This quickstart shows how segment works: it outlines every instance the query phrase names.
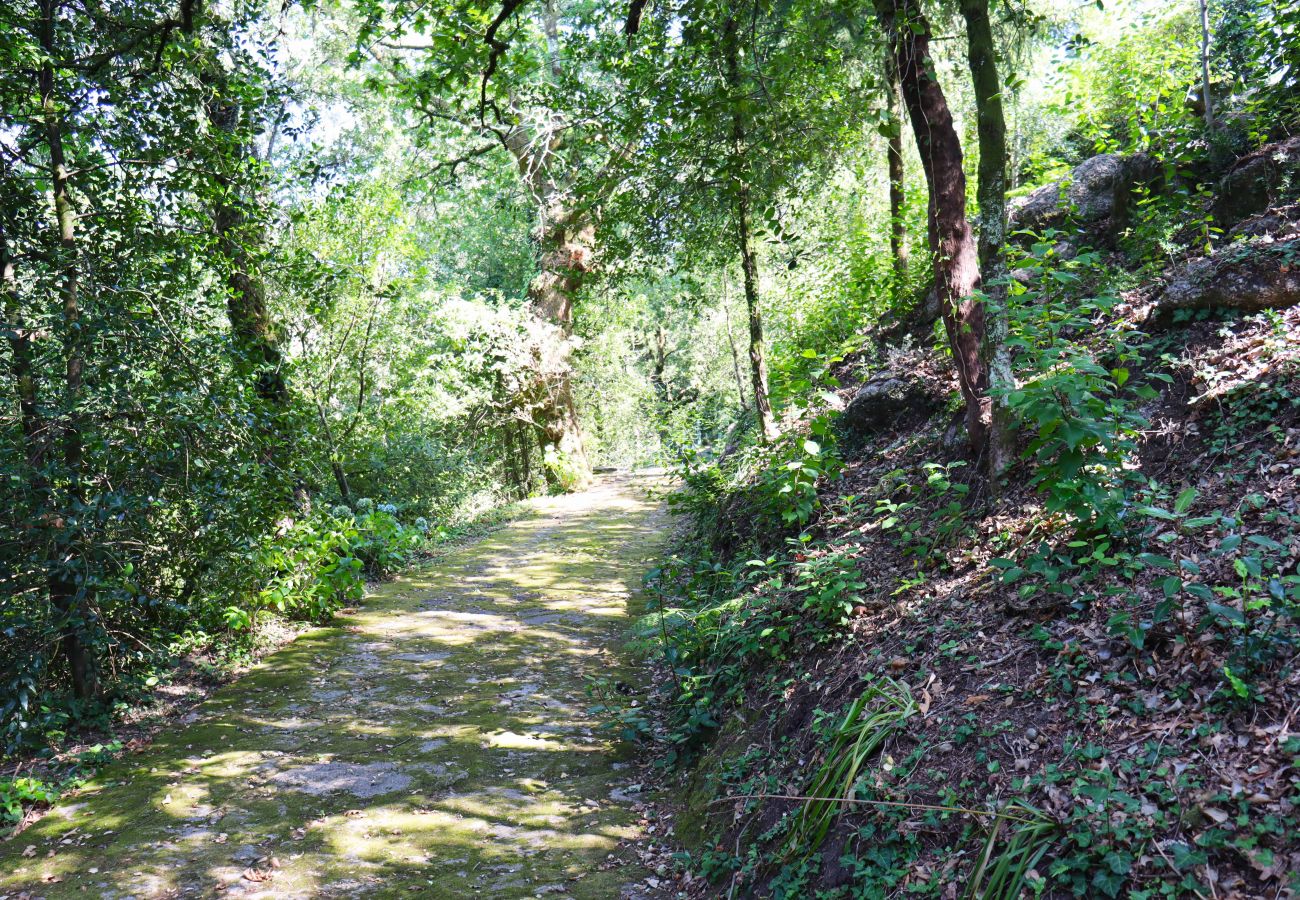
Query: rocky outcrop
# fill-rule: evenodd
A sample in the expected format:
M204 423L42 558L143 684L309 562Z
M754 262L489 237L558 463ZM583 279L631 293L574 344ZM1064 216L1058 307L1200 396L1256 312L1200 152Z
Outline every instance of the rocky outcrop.
M1142 185L1154 182L1159 174L1159 167L1152 158L1144 154L1125 155L1103 154L1087 160L1074 169L1067 178L1044 186L1025 196L1011 201L1009 215L1011 230L1028 230L1039 232L1047 228L1064 229L1072 227L1080 228L1095 244L1110 245L1129 220L1135 191Z
M852 435L863 436L882 430L914 416L928 416L944 404L947 386L942 383L945 367L927 355L918 351L893 353L885 367L871 375L857 390L849 400L840 418L840 426Z
M1233 233L1241 237L1210 255L1190 261L1157 294L1147 318L1150 325L1169 323L1177 311L1216 308L1228 308L1250 312L1291 307L1300 303L1300 204L1268 212L1239 224Z
M1218 225L1224 228L1231 228L1251 217L1262 214L1271 207L1291 200L1300 199L1300 135L1286 140L1267 145L1237 160L1221 180L1211 210Z

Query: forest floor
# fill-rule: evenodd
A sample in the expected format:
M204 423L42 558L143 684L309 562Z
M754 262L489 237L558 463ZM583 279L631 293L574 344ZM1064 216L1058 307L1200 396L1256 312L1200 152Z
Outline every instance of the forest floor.
M146 749L104 767L93 781L12 840L0 844L0 898L227 896L276 898L387 895L586 898L652 897L636 847L654 827L639 800L641 770L590 711L589 685L646 680L621 649L636 608L640 577L657 552L666 521L648 478L608 478L586 493L531 502L523 516L485 539L457 548L422 570L374 589L361 610L304 635L207 700Z

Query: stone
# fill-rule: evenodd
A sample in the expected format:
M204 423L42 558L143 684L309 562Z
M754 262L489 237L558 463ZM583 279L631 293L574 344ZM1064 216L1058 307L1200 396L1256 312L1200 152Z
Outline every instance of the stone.
M931 393L929 386L922 378L902 368L891 367L874 374L859 388L847 405L841 417L841 425L853 433L863 435L878 431L904 416L916 413L928 414L938 407L942 400Z
M1146 154L1103 154L1084 161L1066 178L1043 186L1026 196L1010 201L1009 221L1010 231L1027 230L1039 232L1049 228L1062 229L1077 225L1097 244L1110 245L1128 222L1134 193L1141 185L1154 182L1159 174L1158 165Z
M1238 159L1221 180L1211 210L1218 226L1228 229L1253 216L1260 215L1276 204L1300 198L1300 135L1267 145Z

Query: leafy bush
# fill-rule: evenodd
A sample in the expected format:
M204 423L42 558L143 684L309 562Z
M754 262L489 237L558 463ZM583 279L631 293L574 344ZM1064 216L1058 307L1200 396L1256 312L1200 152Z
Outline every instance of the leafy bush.
M1036 463L1031 482L1044 494L1047 510L1067 515L1081 530L1118 530L1127 500L1136 436L1145 423L1131 401L1155 397L1155 391L1146 384L1132 385L1129 366L1141 360L1140 334L1125 328L1113 313L1120 300L1107 292L1087 297L1083 278L1101 276L1099 255L1085 252L1068 261L1057 256L1054 242L1063 236L1049 231L1034 243L1027 256L1016 263L1026 280L1009 280L1011 332L1008 342L1015 354L1018 386L1007 395L1007 404L1032 436L1026 452ZM1158 373L1150 377L1168 381L1169 377Z
M423 542L425 533L416 528L404 526L392 515L395 508L387 504L378 506L364 497L356 505L361 514L356 516L337 507L328 514L309 515L287 524L261 551L258 562L269 578L252 605L232 604L225 609L225 620L230 629L247 630L259 612L269 610L293 620L321 622L332 616L338 609L362 599L366 576L378 577L402 567Z
M785 525L805 526L820 506L818 491L819 485L838 476L844 464L833 446L833 434L826 419L814 423L814 432L822 440L802 439L792 435L777 450L770 465L760 474L760 488L769 512Z
M856 560L842 549L831 548L821 551L808 547L808 541L796 541L792 573L792 590L803 597L802 609L812 613L818 620L836 630L847 624L853 609L861 600L860 592L866 585L857 567Z
M0 827L12 827L21 822L27 808L33 806L47 806L53 804L58 798L61 792L56 786L36 778L25 777L0 778Z

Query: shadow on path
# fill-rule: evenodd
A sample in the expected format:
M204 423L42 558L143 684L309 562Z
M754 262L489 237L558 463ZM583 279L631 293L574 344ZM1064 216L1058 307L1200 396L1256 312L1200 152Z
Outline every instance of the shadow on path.
M628 675L618 654L641 578L658 545L663 514L646 495L647 479L607 479L585 494L537 500L522 519L426 568L374 590L361 612L303 636L201 706L193 723L165 733L147 749L102 770L95 782L14 840L0 845L0 896L26 890L32 897L314 897L371 896L613 898L646 874L620 852L619 843L638 836L626 789L635 773L587 711L586 677Z

